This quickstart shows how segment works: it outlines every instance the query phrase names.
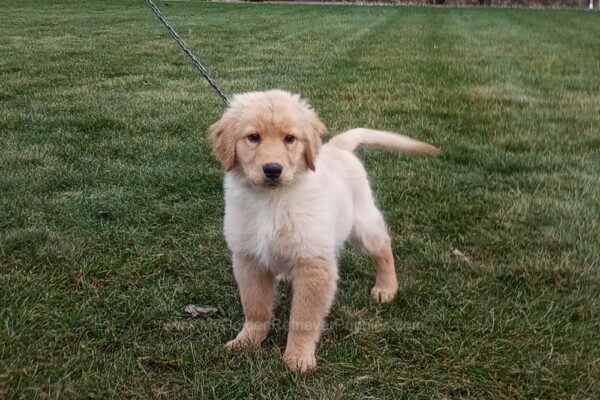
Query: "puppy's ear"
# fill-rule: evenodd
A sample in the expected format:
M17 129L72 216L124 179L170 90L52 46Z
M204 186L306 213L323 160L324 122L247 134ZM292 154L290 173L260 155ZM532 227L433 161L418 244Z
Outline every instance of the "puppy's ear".
M231 119L224 116L209 128L209 133L213 148L213 153L226 171L230 171L235 166L235 147L236 143L234 135L234 128Z
M321 136L326 129L324 124L316 117L314 120L310 122L308 135L306 140L305 159L307 167L311 170L315 172L315 167L316 159L318 155L321 145Z

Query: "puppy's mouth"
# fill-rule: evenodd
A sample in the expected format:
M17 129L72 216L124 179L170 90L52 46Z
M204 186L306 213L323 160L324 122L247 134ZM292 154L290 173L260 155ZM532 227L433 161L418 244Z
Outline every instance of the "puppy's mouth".
M270 188L275 188L281 185L281 179L277 178L278 179L271 179L265 178L263 182L264 185Z

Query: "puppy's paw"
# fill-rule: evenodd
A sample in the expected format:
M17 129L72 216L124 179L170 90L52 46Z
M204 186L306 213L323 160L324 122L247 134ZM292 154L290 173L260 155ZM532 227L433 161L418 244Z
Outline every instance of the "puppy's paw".
M284 356L284 360L290 369L293 371L304 373L310 372L315 370L317 365L316 359L314 353L299 354L301 353L290 353L286 352Z
M387 287L381 287L376 285L372 288L371 293L375 300L380 303L387 303L393 300L398 290L398 285Z
M247 340L241 340L237 338L234 339L229 341L225 344L225 346L226 350L231 351L251 346L251 342Z
M241 331L236 338L232 340L227 342L225 345L226 350L231 350L242 349L247 347L258 346L262 342L262 338L260 338L246 334L244 334Z
M269 329L270 323L268 322L245 322L243 327L234 340L227 342L225 346L227 350L236 349L259 345L267 336Z

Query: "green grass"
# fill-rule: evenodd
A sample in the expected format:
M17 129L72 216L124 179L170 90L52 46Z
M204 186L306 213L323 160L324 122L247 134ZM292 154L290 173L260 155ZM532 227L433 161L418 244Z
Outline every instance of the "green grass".
M375 151L360 151L392 234L402 288L391 305L377 305L368 296L375 272L369 260L349 249L343 254L338 296L318 351L320 369L305 377L290 373L280 359L286 336L284 323L278 323L260 351L226 355L222 345L236 334L243 317L222 232L223 200L220 165L212 158L206 132L223 107L142 1L26 1L3 3L0 22L0 398L270 398L372 399L376 398L597 399L600 392L600 14L579 11L246 5L176 2L160 4L178 30L229 93L278 87L301 93L311 100L332 134L357 125L404 132L443 148L440 158L422 158ZM219 307L219 319L187 320L180 312L189 303ZM282 284L276 313L280 322L289 314L290 288ZM468 262L452 256L453 248L464 252Z

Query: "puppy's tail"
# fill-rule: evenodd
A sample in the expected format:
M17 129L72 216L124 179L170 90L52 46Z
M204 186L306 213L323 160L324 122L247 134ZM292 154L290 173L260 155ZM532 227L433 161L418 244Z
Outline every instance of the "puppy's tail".
M359 146L375 147L396 150L402 152L408 153L436 155L442 153L439 149L435 147L400 134L382 131L363 128L356 128L347 131L332 138L327 144L351 152Z

